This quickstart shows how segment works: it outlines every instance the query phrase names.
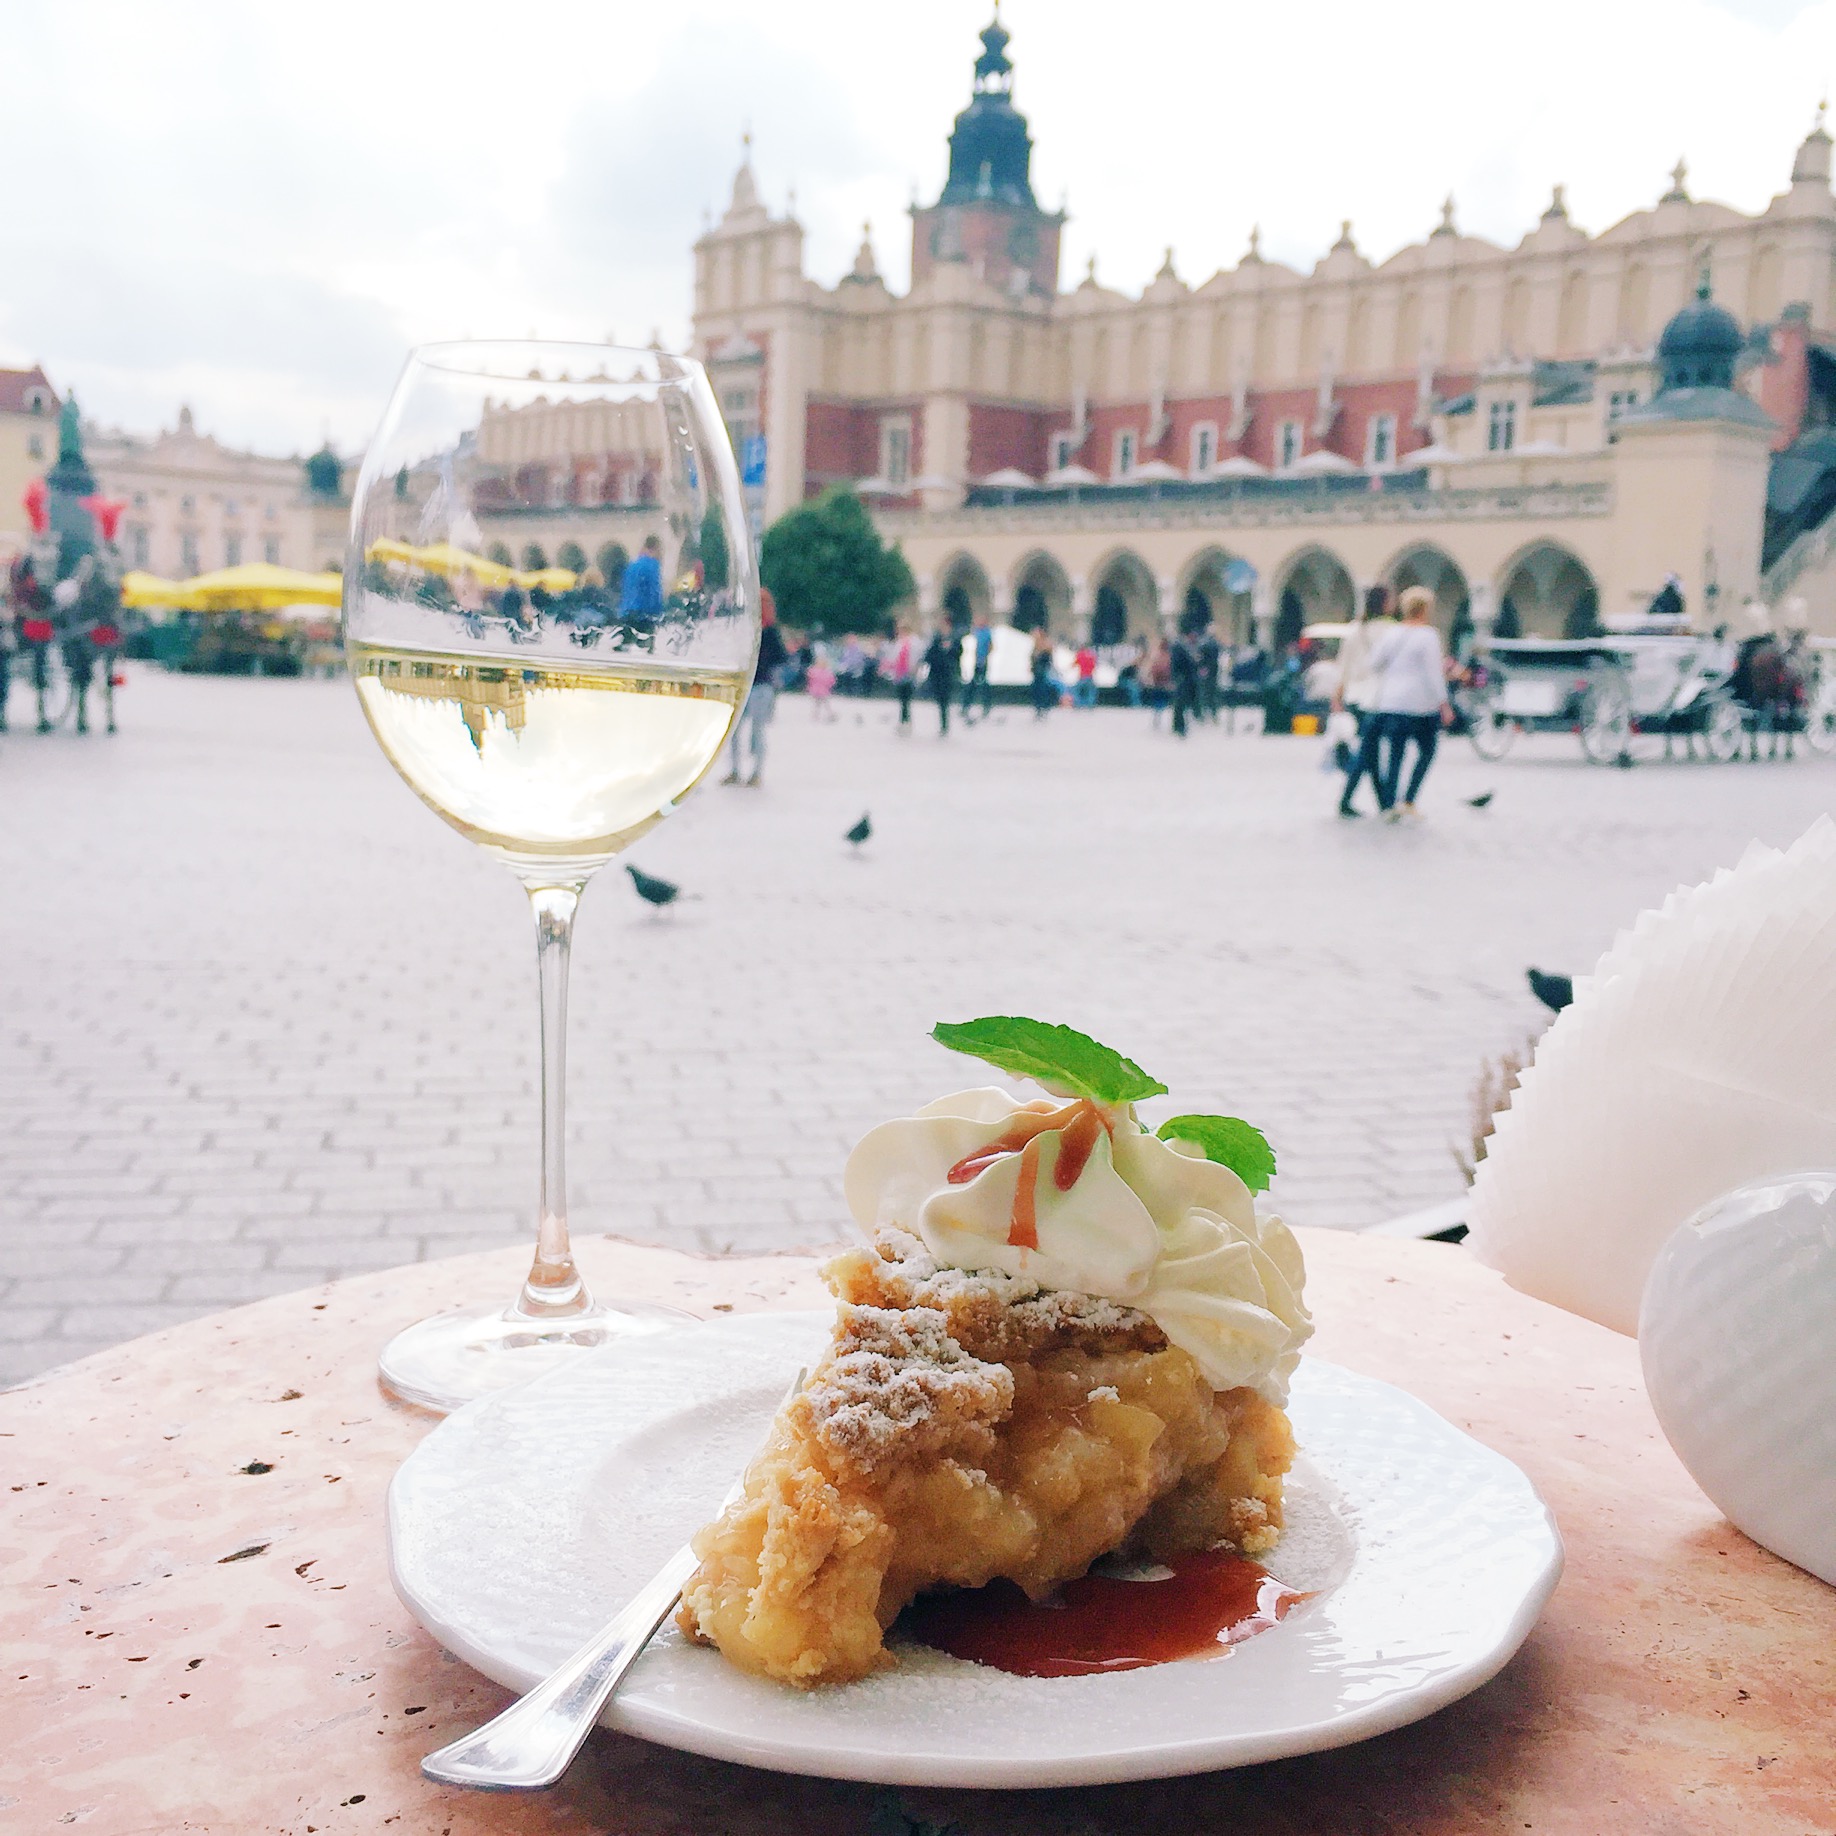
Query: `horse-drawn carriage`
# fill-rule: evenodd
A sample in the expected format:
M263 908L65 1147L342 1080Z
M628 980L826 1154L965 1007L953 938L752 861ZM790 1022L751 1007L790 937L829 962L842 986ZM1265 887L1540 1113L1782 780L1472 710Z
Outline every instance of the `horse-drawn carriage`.
M1679 632L1614 635L1576 639L1494 639L1480 654L1460 698L1469 735L1482 758L1501 758L1522 731L1571 731L1578 735L1585 757L1600 764L1630 762L1634 736L1661 735L1667 753L1679 741L1687 756L1699 748L1711 760L1732 761L1755 734L1802 734L1817 752L1836 750L1836 671L1821 666L1818 652L1800 652L1802 662L1782 667L1788 656L1775 642L1763 665L1754 649L1720 638Z

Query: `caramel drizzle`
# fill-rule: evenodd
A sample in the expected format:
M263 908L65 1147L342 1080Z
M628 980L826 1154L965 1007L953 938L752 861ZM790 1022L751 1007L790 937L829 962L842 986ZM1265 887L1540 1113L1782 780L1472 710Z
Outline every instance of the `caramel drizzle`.
M1039 1102L1029 1103L1001 1135L964 1157L947 1171L948 1184L966 1184L1006 1155L1019 1153L1020 1162L1007 1242L1011 1246L1037 1250L1037 1180L1042 1153L1041 1138L1048 1132L1061 1131L1060 1147L1054 1170L1054 1186L1061 1192L1069 1191L1080 1177L1100 1135L1108 1131L1108 1120L1090 1099L1081 1099L1061 1107Z

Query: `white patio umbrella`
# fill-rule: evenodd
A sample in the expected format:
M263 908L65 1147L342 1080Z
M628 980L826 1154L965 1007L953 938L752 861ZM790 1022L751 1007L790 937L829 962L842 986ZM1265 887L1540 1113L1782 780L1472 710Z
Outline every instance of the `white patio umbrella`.
M1328 449L1320 448L1306 454L1287 469L1293 474L1315 476L1353 474L1363 469L1342 456Z
M998 470L982 478L979 482L982 487L1000 489L1038 489L1038 480L1020 469L1010 467Z
M1465 455L1436 441L1429 446L1401 454L1398 461L1399 465L1407 467L1464 463Z
M1125 477L1116 481L1123 484L1147 484L1165 481L1184 482L1185 476L1179 469L1162 460L1152 460L1138 466Z
M1055 469L1046 475L1045 484L1054 487L1099 485L1103 482L1095 473L1080 465L1073 464Z
M1269 475L1268 469L1244 454L1235 454L1217 464L1207 476L1218 478L1261 478Z

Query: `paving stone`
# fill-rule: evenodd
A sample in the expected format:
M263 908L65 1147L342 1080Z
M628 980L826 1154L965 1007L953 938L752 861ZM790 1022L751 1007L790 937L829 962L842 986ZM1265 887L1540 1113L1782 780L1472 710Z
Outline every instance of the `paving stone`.
M990 1075L925 1038L936 1019L1007 1010L1064 1018L1118 1044L1174 1087L1146 1116L1212 1107L1262 1122L1281 1157L1274 1200L1295 1222L1355 1229L1456 1195L1479 1066L1542 1026L1523 968L1580 972L1640 909L1739 856L1751 837L1785 843L1831 802L1836 769L1824 762L1594 771L1568 738L1538 740L1496 766L1445 745L1415 829L1337 822L1316 742L1197 731L1184 745L1120 710L895 740L887 707L818 729L792 704L778 725L764 792L704 791L638 846L635 859L700 896L654 916L614 871L588 889L574 955L569 1146L576 1224L696 1249L758 1251L832 1243L848 1228L839 1171L851 1141L884 1116ZM0 833L0 910L0 1115L0 1382L257 1294L529 1234L537 1159L535 958L526 910L509 876L426 814L380 758L344 683L185 679L131 666L119 736L0 737L9 802ZM129 1282L114 1301L33 1298L93 1279ZM81 880L87 896L47 930L41 892ZM865 806L877 833L859 859L839 839Z

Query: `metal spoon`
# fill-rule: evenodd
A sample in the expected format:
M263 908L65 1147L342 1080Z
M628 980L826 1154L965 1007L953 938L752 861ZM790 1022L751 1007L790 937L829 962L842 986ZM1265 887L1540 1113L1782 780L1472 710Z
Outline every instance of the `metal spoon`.
M435 1782L483 1790L539 1790L558 1782L578 1753L616 1687L676 1605L700 1561L687 1544L600 1631L547 1678L479 1729L424 1757L421 1772ZM743 1474L723 1499L722 1513L742 1494ZM784 1400L788 1402L802 1388L806 1372L800 1371Z

